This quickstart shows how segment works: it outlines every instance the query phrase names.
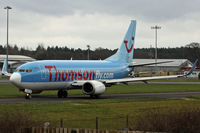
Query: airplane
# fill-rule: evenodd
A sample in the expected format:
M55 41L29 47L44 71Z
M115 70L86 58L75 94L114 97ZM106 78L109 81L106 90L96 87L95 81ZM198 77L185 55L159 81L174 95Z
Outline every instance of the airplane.
M10 82L14 85L19 88L19 90L26 93L25 99L30 99L32 94L36 93L40 93L47 90L58 90L57 94L58 98L64 98L68 96L68 90L73 89L82 89L83 94L88 95L94 98L98 97L106 91L106 88L119 83L123 83L125 84L129 82L140 81L144 81L156 79L165 79L183 77L191 74L197 63L197 59L195 62L190 72L185 75L158 76L154 77L140 77L136 78L128 77L129 74L134 71L134 67L138 67L146 65L159 64L157 63L146 63L138 64L132 63L133 56L134 50L135 34L136 28L136 20L131 20L128 30L120 47L117 52L113 55L109 57L104 60L44 60L29 62L19 66L13 74L9 74L6 70L7 70L7 66L4 67L3 74L10 76ZM165 63L164 61L160 63Z

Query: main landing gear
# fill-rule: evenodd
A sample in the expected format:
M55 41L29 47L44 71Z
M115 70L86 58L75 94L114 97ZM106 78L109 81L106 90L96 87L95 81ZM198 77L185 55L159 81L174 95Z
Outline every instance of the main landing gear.
M59 90L57 96L58 94L58 98L63 98L61 97L66 98L68 96L68 92L65 90Z

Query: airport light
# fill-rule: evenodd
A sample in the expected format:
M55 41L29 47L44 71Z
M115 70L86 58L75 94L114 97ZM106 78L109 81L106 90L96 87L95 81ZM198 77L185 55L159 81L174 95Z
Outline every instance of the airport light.
M87 45L88 51L88 59L89 61L89 57L90 45Z
M161 26L154 25L156 26L152 26L151 29L155 29L155 63L157 63L157 30L162 28L161 27Z
M9 20L9 9L13 9L11 7L7 6L3 8L7 10L7 50L6 54L7 62L6 61L7 67L7 72L8 70L8 34Z

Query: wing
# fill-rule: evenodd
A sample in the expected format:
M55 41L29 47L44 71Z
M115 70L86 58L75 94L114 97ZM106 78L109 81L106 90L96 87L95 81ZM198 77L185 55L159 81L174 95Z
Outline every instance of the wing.
M170 76L159 76L149 77L145 77L129 78L116 79L104 80L96 80L103 83L107 86L109 86L119 83L123 83L125 84L129 82L134 82L141 81L145 82L149 80L165 79L167 79L178 78L183 77L187 75L174 75ZM90 82L86 80L82 80L84 81L76 81L72 82L71 86L75 87L79 87L83 86L86 82Z
M170 76L162 76L148 77L144 77L130 78L117 79L107 80L102 81L106 84L110 84L123 83L131 82L142 81L144 82L149 80L164 79L170 79L175 78L184 77L184 75L174 75Z
M159 64L172 62L174 61L161 61L163 62L159 62L145 63L139 63L141 64L132 63L128 66L130 67L136 67L150 65Z
M131 78L115 79L101 81L104 82L105 84L109 84L122 83L132 82L141 81L145 81L143 82L150 80L164 79L168 79L177 78L184 77L190 75L194 70L198 62L198 59L196 59L195 63L194 63L192 68L187 74L183 75L178 75L162 76L146 77Z
M106 85L112 85L118 83L125 83L132 82L141 81L145 82L149 80L167 79L170 79L184 77L190 75L194 70L198 62L198 59L197 59L194 64L192 68L187 74L183 75L178 75L162 76L146 77L129 78L116 79L104 80L97 80L100 82L104 83ZM70 85L75 86L81 86L85 83L90 81L85 80L77 81L79 80L72 82L72 84Z

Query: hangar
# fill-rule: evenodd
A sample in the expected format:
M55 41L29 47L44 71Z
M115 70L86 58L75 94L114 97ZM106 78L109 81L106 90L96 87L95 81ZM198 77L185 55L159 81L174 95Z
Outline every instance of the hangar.
M8 71L12 73L13 72L14 72L17 67L27 62L34 61L36 60L32 58L27 56L21 55L8 55L8 69L9 67ZM0 55L0 70L2 70L3 64L6 57L6 55Z
M191 68L193 64L192 62L187 59L157 59L157 62L171 61L173 62L159 64L153 65L144 66L140 67L135 67L134 71L134 75L135 73L137 77L139 73L140 75L141 76L153 76L154 74L157 75L166 75L179 74L183 74L185 70L186 71L189 70L185 68ZM151 63L155 62L155 59L133 59L133 62L136 62L136 64L149 63Z

